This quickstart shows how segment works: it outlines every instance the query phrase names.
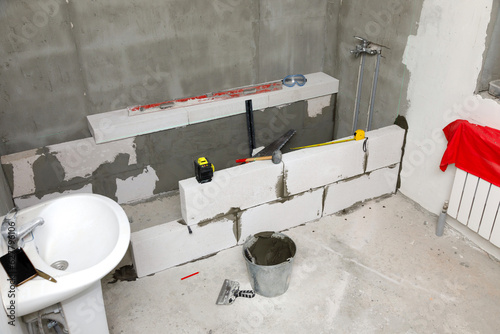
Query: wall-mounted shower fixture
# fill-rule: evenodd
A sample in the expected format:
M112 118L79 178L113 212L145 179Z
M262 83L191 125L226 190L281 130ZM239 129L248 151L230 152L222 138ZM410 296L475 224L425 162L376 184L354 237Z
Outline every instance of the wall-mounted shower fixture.
M351 53L355 55L356 58L360 56L360 54L362 54L366 53L370 55L374 55L378 52L376 49L372 49L371 46L372 42L369 41L361 37L357 36L353 37L361 41L361 44L356 45L356 49L351 51Z
M366 131L372 130L371 129L373 115L374 101L376 93L380 62L382 47L389 48L380 44L376 44L361 37L355 36L360 42L355 49L350 51L357 58L361 56L356 96L353 126L353 132L358 129L357 123L358 123L362 87L365 61L365 55L377 55L376 66L372 85L372 89L369 106L367 126Z

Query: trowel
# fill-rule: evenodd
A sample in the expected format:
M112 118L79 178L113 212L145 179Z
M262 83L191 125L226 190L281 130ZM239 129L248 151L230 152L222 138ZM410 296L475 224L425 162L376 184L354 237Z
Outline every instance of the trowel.
M225 279L225 280L219 294L216 304L219 305L229 305L233 303L237 297L254 298L255 294L253 290L239 290L239 282L228 280L230 279Z

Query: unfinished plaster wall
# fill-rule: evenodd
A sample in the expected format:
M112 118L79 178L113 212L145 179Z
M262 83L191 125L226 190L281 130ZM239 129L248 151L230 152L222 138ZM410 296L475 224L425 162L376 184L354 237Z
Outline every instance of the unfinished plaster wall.
M487 37L487 30L492 11L492 0L481 0L468 2L425 0L417 33L411 36L405 49L404 62L410 73L408 96L409 107L406 115L409 126L405 154L403 163L401 191L430 211L438 214L443 204L449 197L455 168L451 165L445 173L440 171L439 164L447 144L441 129L457 118L469 119L485 125L500 127L500 106L496 101L473 95L482 66Z
M13 203L12 199L11 192L6 179L3 172L2 173L0 169L0 216L5 214L14 206Z
M408 108L407 93L409 76L406 68L402 61L408 37L415 33L421 10L423 0L412 1L392 0L357 0L355 1L343 1L339 9L338 27L336 41L336 58L333 63L331 75L339 79L340 83L337 108L337 116L335 126L335 137L339 138L351 134L353 129L353 119L360 63L360 59L350 53L359 42L353 36L360 36L373 42L389 47L383 49L377 91L374 106L372 129L376 129L393 123L398 115L405 115ZM359 119L357 128L365 129L367 125L368 110L376 61L376 56L366 56L364 75L361 97Z
M500 1L493 1L493 4L491 20L488 29L488 33L486 43L487 47L484 54L483 67L478 83L477 92L488 90L490 81L500 79Z
M215 120L191 124L187 126L100 144L96 144L93 138L87 138L7 155L2 157L2 165L17 205L21 207L26 207L48 199L72 192L90 192L104 195L122 203L149 198L156 194L178 189L178 181L194 176L193 161L202 156L207 157L217 170L236 165L235 159L249 156L249 149L245 114L239 114ZM333 107L336 96L330 94L285 105L254 111L255 137L257 146L266 146L292 128L297 132L283 148L282 152L288 152L290 148L330 140L333 135Z
M325 53L332 48L330 44L326 47L327 34L335 30L336 18L331 9L341 1L314 0L310 1L290 0L173 0L169 1L149 0L103 1L22 0L18 1L2 1L0 13L0 81L0 155L3 155L90 136L85 119L86 115L110 111L128 106L184 97L282 78L291 73L311 73L323 70L325 59L331 59Z

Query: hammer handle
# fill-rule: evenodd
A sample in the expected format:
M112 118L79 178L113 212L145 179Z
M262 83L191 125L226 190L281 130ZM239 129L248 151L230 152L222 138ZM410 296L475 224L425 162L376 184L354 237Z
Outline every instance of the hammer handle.
M254 161L267 160L272 160L272 156L265 156L263 157L250 158L242 159L238 159L237 158L236 163L250 162Z

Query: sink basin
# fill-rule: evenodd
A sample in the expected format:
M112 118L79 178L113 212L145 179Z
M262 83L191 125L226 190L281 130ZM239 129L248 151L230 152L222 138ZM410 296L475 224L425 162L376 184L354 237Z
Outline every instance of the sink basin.
M65 300L81 292L113 270L123 257L129 245L130 237L130 227L128 219L122 208L114 201L104 196L93 194L75 194L57 198L20 211L17 217L18 226L37 217L42 217L45 223L35 229L33 233L25 238L24 250L35 267L56 279L57 283L50 282L40 277L35 278L16 288L16 315L21 316ZM9 285L5 271L0 266L0 289L4 306L8 307L10 300L8 296ZM6 253L7 249L3 244L2 255Z

